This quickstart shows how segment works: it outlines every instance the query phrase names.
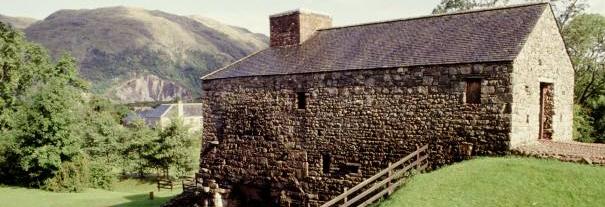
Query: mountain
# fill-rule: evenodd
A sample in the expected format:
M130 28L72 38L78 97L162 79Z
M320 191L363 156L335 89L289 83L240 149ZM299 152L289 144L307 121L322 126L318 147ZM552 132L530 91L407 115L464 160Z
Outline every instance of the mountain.
M32 18L26 17L12 17L8 16L0 15L0 22L7 23L11 25L15 28L22 30L26 28L32 24L38 21L38 20Z
M180 16L156 10L152 11L138 8L119 7L78 10L59 10L43 20L35 23L25 29L27 38L48 48L53 57L57 58L68 52L80 62L80 73L93 84L93 92L104 94L111 98L124 102L151 101L167 101L181 95L184 99L198 96L201 92L201 84L199 78L203 75L256 51L268 46L268 38L261 34L256 34L242 28L230 26L208 18L196 16Z

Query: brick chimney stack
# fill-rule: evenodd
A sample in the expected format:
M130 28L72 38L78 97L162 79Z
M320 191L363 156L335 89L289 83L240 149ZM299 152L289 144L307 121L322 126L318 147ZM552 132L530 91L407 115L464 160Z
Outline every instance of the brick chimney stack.
M285 46L298 45L302 43L313 36L316 31L323 28L328 28L332 26L332 20L330 16L310 12L299 10L295 10L272 15L270 17L270 47L281 47Z

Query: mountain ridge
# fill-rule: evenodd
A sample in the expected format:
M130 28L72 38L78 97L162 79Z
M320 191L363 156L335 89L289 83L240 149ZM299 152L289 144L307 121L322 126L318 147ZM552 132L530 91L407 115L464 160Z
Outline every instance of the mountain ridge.
M93 83L93 93L106 94L110 97L128 97L139 92L150 96L142 97L140 101L166 101L188 93L193 98L201 95L201 84L200 77L247 55L267 47L269 39L265 35L251 32L244 28L227 25L207 17L196 15L185 16L172 14L158 10L149 10L133 7L116 6L91 9L67 9L56 11L44 19L36 22L24 29L27 38L46 47L55 59L64 53L69 53L80 62L80 72L82 76ZM153 90L157 85L142 87L143 80L152 80L153 84L169 85L170 90ZM124 84L136 79L136 89L148 89L152 91L140 91L126 88L114 89L130 84ZM178 94L159 94L167 91L178 91ZM137 100L118 98L117 101L128 102ZM121 91L128 91L128 94L113 94ZM155 78L148 78L150 74Z
M27 17L22 17L8 16L0 14L0 22L2 22L7 23L11 25L15 28L21 30L22 30L33 24L39 20L33 18Z

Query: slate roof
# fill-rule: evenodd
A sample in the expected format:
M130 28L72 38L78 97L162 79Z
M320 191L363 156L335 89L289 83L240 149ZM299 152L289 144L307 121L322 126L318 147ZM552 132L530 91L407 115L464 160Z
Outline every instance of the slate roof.
M438 15L334 28L319 30L316 35L300 45L285 47L271 47L244 58L215 72L201 78L205 80L252 76L275 75L351 70L449 64L506 61L513 61L521 50L529 34L533 29L541 15L550 4L540 3L465 12L452 14Z
M126 117L124 119L125 122L130 122L138 119L155 118L159 118L167 116L172 116L169 114L177 114L177 104L161 104L155 108L131 113ZM203 109L201 103L183 103L183 117L199 117L203 116Z
M157 118L162 117L162 115L166 113L169 109L170 110L172 104L162 104L157 107L151 110L143 112L142 117L153 117Z

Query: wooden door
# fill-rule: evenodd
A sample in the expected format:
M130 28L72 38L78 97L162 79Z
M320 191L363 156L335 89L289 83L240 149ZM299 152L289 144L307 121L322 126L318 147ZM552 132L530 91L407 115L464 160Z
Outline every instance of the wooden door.
M554 98L553 87L552 83L540 83L540 118L539 116L540 122L539 139L552 139L552 134L553 130L552 125L552 121L554 114Z

